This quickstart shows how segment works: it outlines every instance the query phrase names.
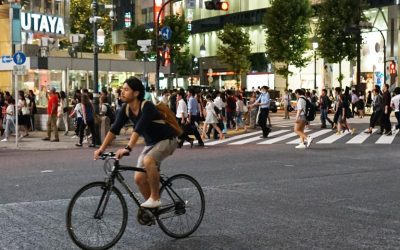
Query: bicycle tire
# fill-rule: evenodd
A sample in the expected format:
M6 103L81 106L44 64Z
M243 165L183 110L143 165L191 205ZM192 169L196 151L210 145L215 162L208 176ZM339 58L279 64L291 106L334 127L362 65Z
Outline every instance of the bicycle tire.
M66 221L68 234L76 245L83 249L94 250L99 250L108 249L115 245L123 235L127 224L128 216L128 211L126 202L121 192L116 187L112 187L111 193L105 210L102 218L94 218L94 214L99 206L99 201L104 201L103 197L108 193L105 189L108 183L104 182L94 182L86 185L79 190L73 197L68 206ZM105 226L110 234L113 228L116 228L115 233L116 234L109 237L93 235L90 234L102 233L102 226ZM102 240L101 244L92 243L93 239ZM85 231L84 223L89 223L89 227L87 227ZM118 212L118 206L123 211ZM97 225L97 230L92 229ZM79 223L83 223L83 225L79 225ZM107 224L109 220L110 225Z
M205 207L205 201L204 194L200 185L193 177L183 174L179 174L169 178L165 184L160 189L160 196L162 203L160 210L167 207L172 207L174 208L165 213L158 214L156 217L157 222L161 230L169 236L175 238L183 238L187 237L197 230L200 225L204 215ZM177 223L168 223L168 219L172 222L177 221L180 225L175 229L171 228ZM189 215L192 220L188 220L187 216L184 222L182 218L186 215ZM197 210L198 210L197 216L191 214ZM182 199L182 201L178 201L176 194ZM183 229L184 231L179 232L179 229ZM185 225L189 228L184 229ZM192 225L188 224L192 221Z

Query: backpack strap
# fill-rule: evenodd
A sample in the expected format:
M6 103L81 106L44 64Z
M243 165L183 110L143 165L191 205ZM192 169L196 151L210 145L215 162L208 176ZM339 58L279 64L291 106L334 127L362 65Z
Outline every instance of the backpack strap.
M152 122L153 122L161 124L166 124L165 120L161 119L157 120L153 120ZM130 105L126 104L125 113L128 118L129 118L129 106ZM142 111L144 106L147 101L148 100L143 100L141 104L141 106L140 110Z

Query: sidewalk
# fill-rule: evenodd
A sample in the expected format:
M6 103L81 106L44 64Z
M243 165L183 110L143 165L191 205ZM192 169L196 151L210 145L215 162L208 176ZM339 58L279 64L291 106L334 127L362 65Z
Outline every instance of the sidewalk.
M43 141L42 138L46 137L47 134L46 131L30 131L29 136L18 140L18 148L16 145L15 136L10 136L8 142L0 142L0 150L4 149L25 150L37 150L46 151L53 150L76 149L80 148L75 146L79 139L72 139L74 132L70 130L67 136L64 135L64 131L59 131L59 142ZM128 142L132 132L130 128L126 130L122 129L120 134L113 142L112 146L125 146ZM229 130L227 135L228 137L245 133L242 129L238 131L233 130ZM138 144L143 144L143 139L139 138ZM83 148L88 147L89 143L85 144L84 142ZM52 132L52 139L54 139L54 135ZM91 139L88 140L91 142Z

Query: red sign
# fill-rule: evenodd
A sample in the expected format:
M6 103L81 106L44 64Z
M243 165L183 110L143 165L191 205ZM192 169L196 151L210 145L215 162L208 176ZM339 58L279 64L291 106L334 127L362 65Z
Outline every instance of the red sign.
M163 0L154 0L154 6L153 10L154 16L154 23L158 22L157 21L157 17L159 13L161 10L161 8L163 4ZM163 16L164 16L163 13L160 16L160 20L159 20L162 24Z
M391 74L396 74L396 70L397 72L396 68L396 64L393 60L389 67L390 73Z

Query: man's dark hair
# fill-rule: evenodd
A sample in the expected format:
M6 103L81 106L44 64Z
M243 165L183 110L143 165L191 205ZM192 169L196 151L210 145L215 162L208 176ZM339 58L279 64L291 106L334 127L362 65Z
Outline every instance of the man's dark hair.
M144 87L142 83L138 78L134 77L131 77L124 81L133 91L139 91L138 99L142 101L144 99L145 91Z
M336 86L335 91L340 94L342 91L343 90L339 87L337 87Z
M195 91L194 88L190 88L189 90L188 88L189 93L193 96L195 95Z
M327 90L326 89L322 89L322 92L327 93Z
M296 88L295 93L299 95L304 95L305 93L303 89L297 89Z
M400 94L400 87L396 87L393 92L396 94L394 95L396 95Z

